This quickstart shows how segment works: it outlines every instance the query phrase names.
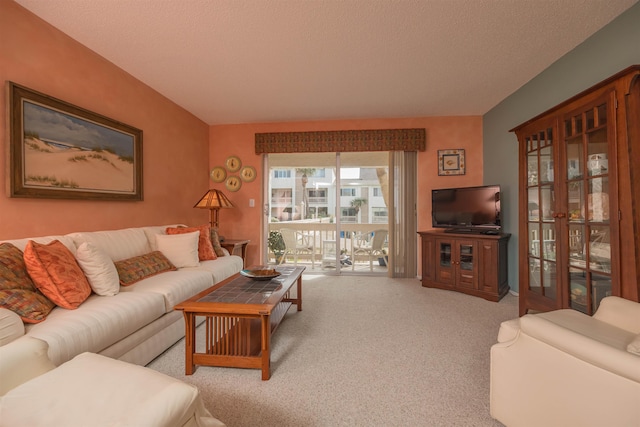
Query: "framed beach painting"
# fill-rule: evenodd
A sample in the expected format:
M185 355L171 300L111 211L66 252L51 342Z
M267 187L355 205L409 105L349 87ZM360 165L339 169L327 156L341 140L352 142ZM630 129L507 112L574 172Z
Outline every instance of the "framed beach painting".
M9 151L10 163L10 197L19 197L67 199L116 200L143 200L142 187L142 131L133 127L8 81L10 125Z

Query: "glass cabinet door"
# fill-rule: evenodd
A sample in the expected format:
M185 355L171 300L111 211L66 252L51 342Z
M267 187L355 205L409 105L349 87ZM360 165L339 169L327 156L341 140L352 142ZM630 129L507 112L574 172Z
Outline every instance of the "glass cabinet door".
M458 258L456 262L457 267L456 274L456 286L459 287L474 289L476 285L476 270L474 265L475 263L475 245L473 242L465 241L459 241L457 246Z
M545 130L534 133L525 138L527 151L527 203L528 219L527 224L529 277L527 290L543 299L547 299L552 307L556 306L558 286L556 272L556 227L555 220L556 216L555 171L554 166L556 161L554 157L553 128L549 127Z
M473 271L474 256L473 252L473 248L474 248L473 244L461 244L459 248L460 252L460 269L464 271Z
M439 246L440 262L440 267L444 267L449 268L452 266L452 244L448 242L440 242Z
M609 110L610 104L606 98L589 107L566 116L563 121L563 128L567 162L566 169L567 195L569 267L568 272L568 281L569 303L571 308L590 314L594 313L603 297L612 294L611 261L611 205L609 199L610 180L615 175L610 175L608 158L611 140L608 119L612 115Z

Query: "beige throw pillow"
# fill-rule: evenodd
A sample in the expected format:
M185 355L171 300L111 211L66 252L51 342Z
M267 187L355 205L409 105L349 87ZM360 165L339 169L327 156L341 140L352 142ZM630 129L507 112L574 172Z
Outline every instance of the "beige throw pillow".
M102 250L89 242L84 242L77 248L76 257L78 263L84 272L94 293L103 296L114 296L119 292L120 286L118 274L117 270L113 262L107 254Z
M156 241L159 251L163 253L169 260L172 264L178 268L189 267L195 267L199 266L198 244L200 232L195 230L194 232L172 235L156 235Z

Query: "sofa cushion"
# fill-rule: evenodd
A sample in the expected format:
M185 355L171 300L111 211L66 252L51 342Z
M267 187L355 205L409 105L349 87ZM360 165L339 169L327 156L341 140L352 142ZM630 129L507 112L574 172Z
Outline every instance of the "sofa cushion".
M79 232L69 234L75 243L76 247L85 242L89 242L101 249L115 262L121 260L130 258L148 253L152 251L145 233L142 228L129 228L127 229L102 231L88 232Z
M129 286L145 278L153 276L162 272L176 270L176 267L159 251L154 251L150 253L115 262L115 266L118 273L120 284L124 286Z
M166 235L166 228L187 227L183 224L169 224L171 225L153 226L148 226L142 227L143 231L147 237L149 245L152 251L158 250L156 244L156 235L159 234Z
M13 341L25 334L25 324L19 315L13 311L0 307L0 347Z
M640 370L638 370L638 357L627 351L627 345L633 338L634 334L572 309L563 309L550 312L524 315L520 320L522 334L528 335L578 359L636 382L640 382Z
M11 243L4 243L0 245L0 306L12 311L19 315L24 322L32 323L36 323L45 319L47 315L56 305L39 292L32 281L27 272L23 257L23 252Z
M216 252L214 250L211 239L211 230L210 225L206 224L198 227L168 227L165 232L169 235L173 235L189 233L199 231L198 248L199 261L209 260L213 260L217 258Z
M27 335L49 342L49 356L54 363L58 365L85 351L99 352L147 325L161 316L165 313L165 303L162 295L150 293L131 293L121 292L114 296L108 297L92 295L77 309L72 311L59 308L54 309L45 322L27 326Z
M147 368L85 352L70 361L12 390L4 396L1 405L3 423L7 425L50 426L109 426L166 427L192 425L224 426L204 408L196 387Z
M118 272L113 262L106 253L89 242L84 242L77 247L76 258L78 263L84 272L94 293L103 296L112 296L118 293L120 286Z
M165 311L169 312L173 311L175 305L214 285L213 278L210 272L197 269L181 269L181 270L167 272L138 282L132 286L122 288L120 293L144 293L148 292L164 296L165 306Z
M206 261L202 261L197 269L208 271L213 275L215 284L239 272L243 269L243 260L241 257L234 255L226 255L228 256L221 257L215 260Z
M45 244L50 243L57 240L64 244L73 254L76 250L76 246L73 239L67 235L55 235L53 236L49 236L29 238L9 240L3 241L6 243L11 243L22 251L24 251L27 245L30 241L34 241L41 244Z
M1 346L0 349L0 384L0 396L2 396L12 389L55 368L53 362L48 358L47 353L48 346L46 342L29 337L22 337L9 345ZM0 411L0 424L5 425L18 425L16 424L5 424L4 412Z
M29 274L37 288L49 299L59 306L68 309L76 309L91 293L91 288L82 270L79 266L70 250L60 241L56 240L47 244L40 244L32 241L27 244L24 253L24 260Z
M197 266L199 263L199 253L198 244L200 233L198 230L188 233L173 235L157 235L156 238L158 250L166 256L172 264L179 268Z

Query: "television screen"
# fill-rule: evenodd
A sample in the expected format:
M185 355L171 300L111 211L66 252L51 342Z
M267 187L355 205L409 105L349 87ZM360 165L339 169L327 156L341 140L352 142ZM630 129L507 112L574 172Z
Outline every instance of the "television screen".
M487 186L441 189L432 189L432 227L437 228L445 228L455 232L492 232L501 230L500 203L500 185L488 185Z

